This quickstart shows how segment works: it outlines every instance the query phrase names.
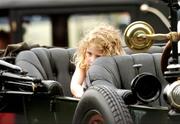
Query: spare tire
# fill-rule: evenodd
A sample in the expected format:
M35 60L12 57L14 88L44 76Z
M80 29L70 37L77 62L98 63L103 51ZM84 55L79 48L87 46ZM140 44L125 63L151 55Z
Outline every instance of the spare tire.
M109 87L101 86L92 86L85 92L78 104L73 118L73 124L92 124L96 123L101 124L133 124L133 121L131 116L127 107L124 103L123 99L119 96L115 90Z

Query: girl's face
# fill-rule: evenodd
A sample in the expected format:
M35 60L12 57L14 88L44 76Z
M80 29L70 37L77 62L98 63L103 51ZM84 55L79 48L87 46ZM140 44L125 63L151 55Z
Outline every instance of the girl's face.
M86 56L86 61L89 66L91 66L95 59L99 57L103 56L103 52L101 50L97 50L97 49L93 47L89 47L88 49L87 47Z

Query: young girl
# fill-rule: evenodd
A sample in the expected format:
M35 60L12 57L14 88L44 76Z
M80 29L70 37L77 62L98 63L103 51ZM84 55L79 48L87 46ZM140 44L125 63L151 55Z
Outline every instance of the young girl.
M86 77L86 73L89 68L92 64L96 58L103 56L109 56L120 55L124 55L125 53L122 47L121 43L120 32L112 26L108 25L102 25L97 27L92 30L81 40L78 48L74 55L75 59L76 68L74 73L72 77L70 88L71 88L71 91L74 97L79 98L84 94L83 86L85 86L84 81Z

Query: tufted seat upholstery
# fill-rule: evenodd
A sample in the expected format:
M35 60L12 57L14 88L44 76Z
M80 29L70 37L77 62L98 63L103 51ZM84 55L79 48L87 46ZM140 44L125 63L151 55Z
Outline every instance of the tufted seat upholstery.
M141 64L144 65L140 68L139 73L146 72L152 73L153 75L157 76L157 77L161 83L162 87L163 90L167 83L167 82L164 78L160 67L161 53L155 53L151 54L147 53L141 53L137 54L134 54L121 56L107 57L102 57L97 59L90 68L88 72L87 82L93 85L96 85L96 83L101 84L99 83L107 82L105 83L113 86L119 89L131 89L131 82L133 78L137 75L137 73L133 67L133 65L137 64ZM154 105L164 105L166 104L163 98L162 97L162 93L158 102L158 100L151 104Z
M143 51L143 53L162 53L164 48L165 47L157 46L152 46L147 50ZM127 47L124 47L124 51L125 50L127 54L132 54L137 53L139 52L136 52Z
M53 80L57 81L61 83L63 89L64 95L69 96L71 96L69 85L71 80L71 77L74 71L74 66L71 62L72 56L74 52L75 49L69 48L70 49L58 48L49 48L37 47L39 48L34 48L30 50L25 50L27 51L20 52L16 58L16 65L20 66L24 71L28 72L28 75L31 76L45 80Z
M30 50L26 50L19 53L16 58L15 63L17 65L21 67L24 71L28 72L28 75L31 76L39 78L45 80L54 80L60 83L62 84L64 95L68 96L72 96L70 92L70 85L71 77L74 71L75 67L71 62L73 54L75 51L75 49L73 48L67 48L69 49L62 48L56 47L58 48L49 48L37 47L39 48L34 48ZM157 46L153 47L149 50L146 52L150 51L150 53L157 52L162 52L162 48L160 47L155 47ZM132 76L123 78L123 80L128 80L129 82L132 78L133 76L133 74L129 74ZM126 54L131 54L134 52L125 47L125 51L128 53ZM121 83L115 85L119 88L122 88L118 85ZM130 87L128 83L126 87L127 88L129 88ZM130 55L127 59L125 56L124 60L129 59ZM132 69L128 64L127 67ZM128 71L132 73L133 71L130 70ZM115 68L114 72L116 70Z

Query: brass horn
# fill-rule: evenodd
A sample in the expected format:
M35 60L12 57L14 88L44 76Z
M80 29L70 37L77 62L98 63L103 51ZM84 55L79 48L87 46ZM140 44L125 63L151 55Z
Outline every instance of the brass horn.
M138 21L131 23L125 30L124 34L124 38L125 42L130 49L137 51L142 51L146 50L152 46L153 42L153 40L160 40L158 41L164 40L176 42L180 40L180 32L170 32L166 34L154 34L154 30L151 25L143 21Z
M137 21L135 22L134 22L129 25L128 26L125 30L124 35L125 42L130 49L137 51L142 51L147 49L151 47L153 43L154 42L150 39L146 38L147 39L139 38L139 35L149 35L154 34L154 29L147 23L143 21Z

